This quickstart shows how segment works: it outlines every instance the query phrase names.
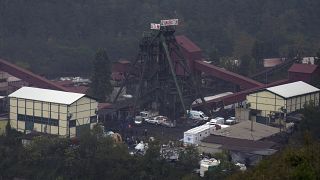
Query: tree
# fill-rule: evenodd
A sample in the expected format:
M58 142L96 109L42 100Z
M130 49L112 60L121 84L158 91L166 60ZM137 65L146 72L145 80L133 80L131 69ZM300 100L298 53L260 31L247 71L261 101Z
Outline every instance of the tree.
M257 67L259 67L263 65L263 59L265 55L264 54L263 43L260 41L256 40L254 43L251 54L254 59L255 59Z
M180 153L179 158L179 166L183 168L185 170L190 172L194 169L199 167L199 153L196 147L192 146L187 146L185 150Z
M220 56L217 48L213 47L209 53L209 60L213 62L214 65L220 65Z
M106 100L106 96L110 94L113 90L112 86L110 82L111 72L111 64L108 58L106 51L103 49L99 49L96 54L93 63L93 67L92 76L91 81L92 79L91 86L91 91L93 96L98 98L98 100L102 101L102 102Z
M309 104L305 104L304 107L303 111L302 109L303 117L301 124L300 122L299 125L299 130L303 133L307 132L311 133L312 136L320 139L319 131L320 129L320 124L319 119L320 115L320 111L319 107L316 107L314 102L311 101Z
M316 65L320 65L320 49L319 49L316 54L317 58L316 56L315 63Z
M11 134L11 129L10 120L8 120L8 121L5 128L5 134L8 136L12 135Z
M247 55L245 55L240 57L240 62L239 73L245 76L247 76L254 72L255 70L256 65L253 60L251 56Z
M231 162L231 158L227 152L223 152L221 153L217 153L213 156L220 161L220 164L217 166L206 172L205 173L205 178L208 179L224 179L235 172L239 170L239 167L235 165L235 164Z

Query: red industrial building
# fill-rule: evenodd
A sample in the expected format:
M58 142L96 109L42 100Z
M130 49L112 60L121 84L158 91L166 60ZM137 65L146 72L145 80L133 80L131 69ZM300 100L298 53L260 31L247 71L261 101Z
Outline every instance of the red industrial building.
M307 83L311 83L315 80L319 78L320 78L320 69L317 65L307 64L293 64L288 71L289 80L292 82L297 81L303 81Z

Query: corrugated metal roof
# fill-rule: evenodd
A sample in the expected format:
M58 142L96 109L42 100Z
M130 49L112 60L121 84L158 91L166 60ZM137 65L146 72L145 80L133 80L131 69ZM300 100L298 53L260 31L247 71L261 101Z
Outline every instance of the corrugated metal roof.
M316 70L318 66L317 65L307 64L294 64L289 68L288 72L292 72L307 73L311 74L312 73Z
M53 90L45 89L30 87L23 87L10 94L9 97L28 99L32 100L49 102L69 105L81 98L85 96L85 94L76 93L68 92Z
M248 150L252 150L251 151L255 150L268 149L273 147L276 143L268 141L256 141L252 140L235 138L222 136L211 135L201 140L203 142L217 144L221 144L222 146L228 150L242 150L243 146L244 147Z
M206 102L221 98L226 96L229 95L234 94L231 92L223 92L225 93L216 94L218 95L204 97L204 99ZM198 104L203 102L202 101L199 97L198 99L196 99L193 103L192 101L192 105Z
M271 58L267 59L264 59L263 64L264 62L264 67L273 67L280 64L284 62L282 59L283 58Z
M268 88L267 89L267 90L280 96L284 98L288 98L301 95L320 91L319 89L306 83L302 81L298 81L296 82L290 83L272 87Z
M198 134L196 133L202 132L206 130L209 130L210 129L210 125L205 125L207 124L203 125L187 130L189 131L183 132L185 133L194 134Z
M268 126L260 123L248 121L243 121L237 124L230 126L230 127L214 131L213 132L214 135L227 137L234 138L252 140L259 140L276 134L279 133L279 129L274 127ZM251 132L251 122L253 126L253 130Z

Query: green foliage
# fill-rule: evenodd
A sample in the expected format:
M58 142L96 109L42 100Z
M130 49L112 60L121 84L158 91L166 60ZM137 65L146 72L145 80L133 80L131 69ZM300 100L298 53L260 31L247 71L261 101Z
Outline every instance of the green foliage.
M239 65L235 64L234 60L238 58L232 57L224 57L220 59L220 66L230 71L237 72L238 72L239 67L237 66Z
M81 74L87 76L90 72L90 59L98 47L102 47L108 50L111 59L116 60L120 58L132 59L137 55L138 42L143 32L149 29L149 23L158 21L165 18L179 18L180 22L177 33L186 35L200 46L211 58L236 56L238 58L246 54L252 56L261 66L261 59L282 56L311 55L315 55L320 46L318 33L320 21L320 14L318 10L320 4L319 0L309 0L305 1L297 0L270 0L266 1L256 0L241 0L236 1L224 0L206 0L202 1L184 0L141 1L87 0L78 1L74 0L57 2L48 0L36 1L2 0L0 4L0 56L14 62L23 62L35 72L52 76Z
M181 180L201 180L200 176L195 174L186 174L188 175L183 176Z
M234 174L228 178L231 179L249 179L247 180L263 179L320 179L320 155L319 151L320 147L319 138L319 126L320 111L319 107L315 107L312 102L306 105L302 111L304 116L302 122L298 125L297 132L295 132L291 138L293 142L284 149L277 153L261 161L258 166L254 168L243 173Z
M99 49L96 54L93 62L93 66L91 82L92 93L94 97L97 97L100 101L104 102L106 100L106 96L110 94L111 93L113 88L110 82L111 72L111 63L105 50L101 49Z
M245 56L241 56L240 59L239 73L245 76L248 76L252 74L255 70L256 65L252 57L248 55L243 55Z
M24 148L21 144L21 135L4 136L0 136L0 171L1 169L0 179L12 179L16 178L31 179L116 179L122 180L123 179L166 179L170 180L181 179L193 179L198 176L191 175L191 171L187 171L182 168L175 165L160 157L160 146L159 142L149 142L149 148L144 156L129 156L128 147L121 143L116 143L109 137L105 137L97 126L93 131L85 131L81 134L78 144L72 144L69 139L49 136L43 136L35 137L31 143ZM188 153L195 153L196 158L189 157L184 160L198 158L196 151L189 148Z
M217 48L212 48L212 49L209 53L209 60L213 62L214 65L220 65L220 58L221 58L220 56Z
M11 129L12 131L9 119L8 121L5 128L5 133L8 137L9 136L11 135Z
M214 155L214 158L220 160L220 164L218 166L214 167L206 172L205 173L205 179L225 179L232 174L238 170L240 168L233 163L232 163L228 153L224 152L222 153L218 153Z
M179 156L179 166L180 166L187 171L192 172L194 169L199 167L199 153L197 148L193 146L187 146L185 150L186 151L182 151Z
M320 132L320 120L319 122L320 116L320 111L319 107L315 107L314 104L314 102L310 102L310 103L305 105L303 111L302 109L303 117L303 121L299 124L298 129L299 127L300 132L304 133L306 132L310 133L310 136L317 139L320 139L319 130Z
M253 169L249 170L244 173L239 173L232 176L229 179L281 179L320 179L320 156L319 151L320 145L318 142L314 142L308 146L304 146L300 148L292 148L288 147L283 151L271 157L260 162L258 166Z

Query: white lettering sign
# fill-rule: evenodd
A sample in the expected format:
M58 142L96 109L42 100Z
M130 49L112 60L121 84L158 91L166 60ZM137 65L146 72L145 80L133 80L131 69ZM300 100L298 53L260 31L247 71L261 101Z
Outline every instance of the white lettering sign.
M160 25L163 26L169 26L178 25L178 19L169 19L167 20L161 20Z
M156 30L160 30L160 24L155 23L151 23L151 27L149 28Z

